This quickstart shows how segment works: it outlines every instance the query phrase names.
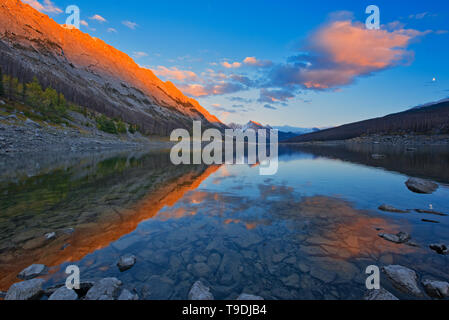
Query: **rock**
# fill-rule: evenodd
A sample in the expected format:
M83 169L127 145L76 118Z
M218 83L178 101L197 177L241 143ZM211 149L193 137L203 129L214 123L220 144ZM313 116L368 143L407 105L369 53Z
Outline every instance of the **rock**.
M144 300L168 300L172 296L174 289L174 282L169 278L165 276L153 275L147 280L145 285L142 291Z
M281 279L281 280L286 286L296 288L300 288L300 279L298 275L297 274L293 274L289 276Z
M449 298L449 283L447 282L432 280L427 279L422 281L422 283L425 289L426 293L430 296L434 298L442 299L445 298Z
M7 103L5 101L1 100L0 101L0 105L4 105Z
M387 212L400 213L408 213L411 211L409 210L404 210L398 209L392 206L384 204L378 207L379 210Z
M201 281L196 281L193 285L188 294L188 299L191 300L214 300L214 298L209 288L204 285Z
M193 272L198 278L207 277L211 272L211 270L207 264L203 263L197 263L193 265Z
M237 297L237 300L256 301L254 300L265 300L262 297L249 294L243 293Z
M67 300L76 300L78 299L78 295L77 294L74 290L68 288L64 286L56 290L49 298L49 300L56 300L60 301Z
M133 267L136 262L136 256L130 254L128 255L121 256L117 264L118 267L121 272L125 271Z
M324 282L325 283L329 283L333 282L336 278L336 273L328 270L324 270L316 267L312 267L310 271L310 275L314 278Z
M392 242L400 244L408 242L411 238L411 236L407 233L403 232L399 232L399 233L395 235L393 234L387 234L383 233L379 234L379 237Z
M425 194L430 194L437 190L439 186L437 184L430 181L425 180L417 178L411 178L405 183L409 190L416 193Z
M398 298L388 291L382 288L378 289L380 290L375 290L377 289L367 291L367 292L364 297L364 300L383 300L381 301L390 300L399 300Z
M433 250L435 251L439 254L440 254L444 255L449 254L449 251L448 246L447 246L444 244L432 244L428 246Z
M86 295L86 300L113 300L117 298L120 291L121 285L122 287L122 282L116 278L105 278L94 284L93 288L90 288Z
M421 290L418 285L417 281L418 277L415 271L412 270L403 266L397 265L391 265L383 267L382 266L382 270L392 282L394 286L406 293L419 297L423 295Z
M6 292L0 291L0 299L4 299L6 296Z
M44 281L43 279L32 279L13 284L9 289L6 295L5 300L34 300L38 299L42 296L44 292L42 288Z
M20 272L17 277L20 279L25 280L29 280L37 277L46 273L48 269L45 265L39 264L33 264Z
M385 158L385 155L381 154L372 154L371 158L372 157L374 159L381 159Z
M54 232L49 233L45 234L45 238L48 240L51 240L55 238L56 237L56 233Z
M433 220L427 219L421 219L422 222L433 223L437 224L441 222Z
M27 118L25 122L25 124L36 128L41 128L41 125L28 118Z
M132 294L129 290L125 289L123 289L122 293L120 295L117 300L139 300L139 298L137 294Z
M220 264L221 260L221 259L220 255L216 253L213 253L209 256L208 261L208 265L213 272L215 272Z
M433 210L419 209L415 209L416 212L421 213L431 214L441 216L448 216L448 214L447 214Z

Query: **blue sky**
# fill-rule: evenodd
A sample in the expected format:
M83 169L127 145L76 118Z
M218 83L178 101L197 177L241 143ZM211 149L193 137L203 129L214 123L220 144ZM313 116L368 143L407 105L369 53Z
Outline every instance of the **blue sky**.
M132 56L139 65L152 69L161 79L172 81L185 93L195 98L205 107L223 121L242 123L253 120L266 124L310 127L332 126L401 111L420 104L449 97L449 32L449 2L442 0L416 1L287 1L217 1L213 0L189 1L77 1L53 0L52 5L63 10L70 4L76 4L81 10L81 19L85 21L81 30L101 39ZM365 9L370 3L379 6L381 30L366 30L364 23L366 18ZM39 0L44 12L61 24L68 15L49 6L48 0Z

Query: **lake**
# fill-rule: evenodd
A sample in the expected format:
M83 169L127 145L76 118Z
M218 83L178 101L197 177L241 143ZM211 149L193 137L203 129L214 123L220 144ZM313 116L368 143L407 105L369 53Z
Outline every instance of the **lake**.
M234 299L242 292L261 296L266 299L361 299L365 292L366 266L399 264L413 269L421 276L449 281L449 256L439 255L428 248L430 243L449 243L449 217L418 213L414 209L432 209L449 214L449 149L442 147L419 147L415 149L375 145L349 145L345 146L280 146L278 174L271 176L260 176L258 166L238 165L172 165L167 151L85 155L77 158L24 157L22 162L0 164L0 290L6 291L22 269L34 263L49 265L46 286L65 283L65 267L74 264L81 268L81 281L117 276L129 290L135 289L142 299L185 299L193 283L199 279L209 286L216 299ZM439 190L429 195L413 193L404 185L409 177L427 178L440 184ZM407 231L418 246L392 243L379 237L378 233L394 233ZM119 257L125 254L135 254L137 263L126 272L120 272L116 265ZM378 210L381 203L412 210L408 213L391 213ZM400 298L409 298L394 288L382 276L380 284ZM45 234L56 232L56 238L46 239Z

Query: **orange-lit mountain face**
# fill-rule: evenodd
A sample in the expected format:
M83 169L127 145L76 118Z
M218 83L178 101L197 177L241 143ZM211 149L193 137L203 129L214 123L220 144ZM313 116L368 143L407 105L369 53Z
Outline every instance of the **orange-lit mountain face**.
M205 109L195 100L186 96L170 82L164 82L157 78L151 70L140 67L127 55L102 41L78 30L60 25L50 18L18 0L2 0L0 7L0 63L5 73L13 74L22 81L30 81L35 75L44 86L50 86L63 93L70 101L113 117L119 117L127 122L140 125L146 133L167 136L174 129L182 127L191 128L193 120L201 120L205 127L224 127L222 123Z

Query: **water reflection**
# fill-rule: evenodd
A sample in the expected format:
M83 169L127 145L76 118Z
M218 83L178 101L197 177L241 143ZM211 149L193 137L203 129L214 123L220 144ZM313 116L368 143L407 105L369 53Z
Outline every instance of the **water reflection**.
M278 174L271 177L260 176L256 166L172 166L166 153L122 155L106 159L88 158L70 167L61 168L25 179L0 183L0 253L0 289L5 290L15 279L16 274L31 263L42 263L52 266L47 285L64 282L64 266L74 262L79 265L83 280L115 276L122 280L128 289L136 289L141 297L147 299L185 299L192 283L199 279L209 285L216 299L233 299L243 292L260 295L267 299L360 299L364 292L365 268L371 264L381 265L395 263L411 267L421 274L447 280L448 257L436 255L427 248L428 242L449 242L449 217L438 217L440 224L424 223L420 214L391 214L377 211L377 207L384 202L403 208L425 208L431 202L437 210L449 212L449 191L444 185L433 195L415 195L403 185L407 177L400 173L434 176L434 168L444 167L445 152L432 151L432 157L374 150L387 156L382 159L372 159L370 150L307 147L300 148L281 148ZM378 237L378 232L395 233L401 231L409 232L420 247L394 244ZM115 264L124 253L134 253L138 258L136 266L121 274ZM57 239L49 241L42 235L57 230ZM404 164L396 171L395 163ZM446 177L442 175L436 180L445 181Z

